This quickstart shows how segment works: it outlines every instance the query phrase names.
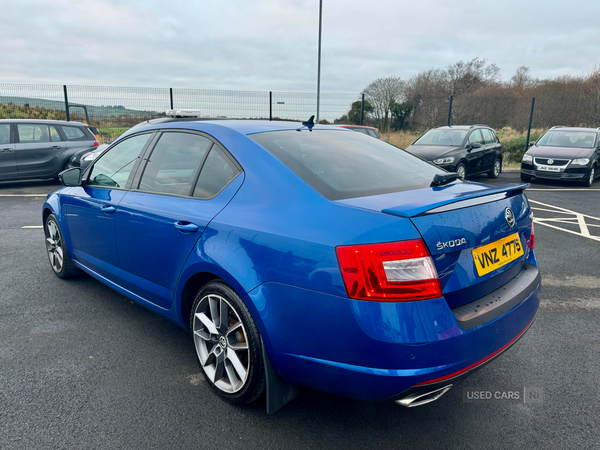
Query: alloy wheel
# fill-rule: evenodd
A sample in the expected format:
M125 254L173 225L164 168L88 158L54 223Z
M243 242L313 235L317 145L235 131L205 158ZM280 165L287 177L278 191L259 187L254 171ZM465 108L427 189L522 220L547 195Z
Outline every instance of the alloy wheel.
M234 308L224 297L214 294L207 294L198 304L194 312L193 323L193 334L196 351L205 374L218 389L226 393L235 393L241 390L247 382L250 369L250 354L247 333L238 313Z
M46 225L47 231L46 246L51 266L56 273L60 273L64 264L64 256L62 246L62 240L58 226L53 220L49 220Z
M457 173L459 177L461 180L465 180L466 171L464 165L460 164L459 165L457 169Z
M494 169L493 167L494 173L494 177L498 177L500 173L501 167L500 161L497 158L494 163Z

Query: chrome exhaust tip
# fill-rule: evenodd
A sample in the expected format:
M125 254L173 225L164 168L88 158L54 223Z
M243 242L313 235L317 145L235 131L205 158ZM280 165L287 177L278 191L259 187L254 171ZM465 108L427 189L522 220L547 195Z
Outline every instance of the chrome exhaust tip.
M412 394L406 397L401 399L395 400L396 403L402 406L409 408L423 405L437 400L441 397L452 388L452 384L439 388L432 391L428 391Z

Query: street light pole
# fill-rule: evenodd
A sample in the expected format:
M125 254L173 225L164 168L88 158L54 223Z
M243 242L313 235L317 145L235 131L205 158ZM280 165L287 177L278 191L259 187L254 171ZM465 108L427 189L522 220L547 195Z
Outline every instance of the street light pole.
M321 61L321 40L322 18L322 0L319 0L319 26L318 49L318 64L317 87L317 98L316 119L316 123L319 124L320 97L320 83Z

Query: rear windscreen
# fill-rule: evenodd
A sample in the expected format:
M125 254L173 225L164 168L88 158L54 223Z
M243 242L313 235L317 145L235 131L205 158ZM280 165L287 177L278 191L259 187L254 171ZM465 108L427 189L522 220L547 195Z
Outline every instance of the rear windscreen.
M249 136L279 159L318 192L330 200L346 199L429 187L435 175L446 172L403 150L381 141L359 133L324 130L299 130L260 133Z

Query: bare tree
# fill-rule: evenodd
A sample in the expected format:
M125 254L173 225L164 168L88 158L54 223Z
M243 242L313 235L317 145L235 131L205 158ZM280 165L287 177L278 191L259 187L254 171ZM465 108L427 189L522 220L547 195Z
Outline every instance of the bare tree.
M530 68L525 66L521 66L517 68L515 74L511 79L511 85L517 89L517 90L522 91L531 88L535 83L535 81L530 74Z
M373 113L376 119L378 119L379 127L386 132L389 128L391 111L395 104L404 100L404 92L405 84L400 77L392 76L377 79L370 83L364 90L365 96L373 108Z
M419 129L426 128L430 128L443 123L448 107L447 76L446 71L439 69L431 69L427 71L421 72L410 79L407 83L405 92L407 100L414 106L414 110L411 120L411 125Z
M460 61L449 66L446 71L448 83L448 93L456 98L464 94L473 92L479 89L498 83L500 79L500 70L496 64L492 64L486 65L486 59L475 58L469 62Z

